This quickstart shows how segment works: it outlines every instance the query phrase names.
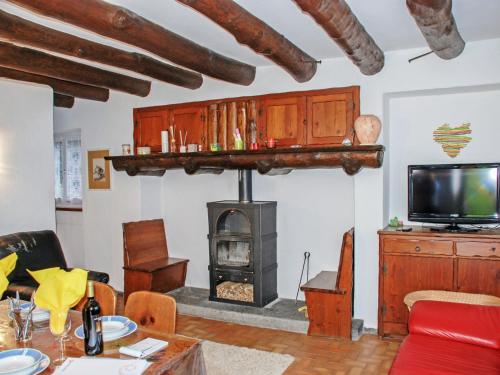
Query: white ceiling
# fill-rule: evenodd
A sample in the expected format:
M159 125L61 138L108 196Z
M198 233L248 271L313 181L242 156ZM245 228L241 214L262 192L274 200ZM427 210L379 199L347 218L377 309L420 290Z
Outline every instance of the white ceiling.
M109 2L121 5L189 39L223 54L257 66L272 65L270 61L258 55L247 47L238 44L232 35L202 15L174 0L108 0ZM236 0L239 4L283 34L294 43L316 59L323 59L342 56L342 52L315 21L308 15L303 13L292 0ZM347 0L352 9L366 29L384 51L426 46L425 41L406 7L405 0ZM485 39L500 38L500 0L454 0L453 11L459 30L466 42ZM54 28L128 50L137 49L64 24L32 14L12 5L5 0L0 0L0 8Z

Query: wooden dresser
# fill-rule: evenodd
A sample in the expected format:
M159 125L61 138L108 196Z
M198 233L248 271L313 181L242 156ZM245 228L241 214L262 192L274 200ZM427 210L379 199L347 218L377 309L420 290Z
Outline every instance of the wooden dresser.
M390 228L379 231L379 293L378 332L380 336L399 336L407 334L408 309L402 300L408 292L420 290L442 290L486 294L500 296L500 230L488 230L471 233L452 233L434 232L427 228L414 226L410 232L403 232Z

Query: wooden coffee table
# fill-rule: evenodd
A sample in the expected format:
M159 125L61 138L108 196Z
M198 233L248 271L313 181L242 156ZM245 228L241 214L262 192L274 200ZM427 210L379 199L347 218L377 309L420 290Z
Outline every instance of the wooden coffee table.
M204 360L201 348L201 341L193 338L170 334L162 334L138 328L135 332L123 338L109 342L104 344L104 352L99 357L131 359L131 357L121 354L118 351L121 346L131 345L145 338L150 337L168 341L169 345L164 349L155 353L146 359L153 364L143 374L195 375L206 375ZM47 322L41 325L37 324L33 332L32 340L25 345L15 341L13 327L8 315L8 306L7 301L0 301L0 350L6 350L16 348L29 347L37 349L49 356L52 360L59 356L59 346L55 338L51 333ZM67 357L80 357L85 355L83 341L74 336L74 330L82 323L81 312L70 311L72 326L71 332L65 344L65 353ZM56 370L52 363L42 374L51 374Z

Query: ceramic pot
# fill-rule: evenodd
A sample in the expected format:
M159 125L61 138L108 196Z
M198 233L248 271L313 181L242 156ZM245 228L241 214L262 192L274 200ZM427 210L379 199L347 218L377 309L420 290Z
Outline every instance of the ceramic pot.
M363 145L371 145L375 144L380 134L381 130L381 123L378 117L374 115L360 115L355 121L354 125L355 131L359 141Z

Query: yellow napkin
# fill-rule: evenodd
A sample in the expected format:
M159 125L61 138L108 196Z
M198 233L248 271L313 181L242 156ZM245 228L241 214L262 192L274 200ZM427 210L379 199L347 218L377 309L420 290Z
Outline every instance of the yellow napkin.
M32 276L40 285L37 290L35 296L35 303L38 307L50 310L50 324L51 332L55 334L61 334L64 330L64 326L66 321L68 310L79 302L85 294L87 278L87 271L80 269L74 269L69 272L56 267L37 271L28 271Z
M39 283L37 284L42 284L43 281L48 277L56 274L62 268L58 267L53 267L51 268L50 268L34 271L27 269L27 272Z
M7 276L14 270L18 257L16 253L12 253L5 258L0 259L0 299L7 288L9 282Z

